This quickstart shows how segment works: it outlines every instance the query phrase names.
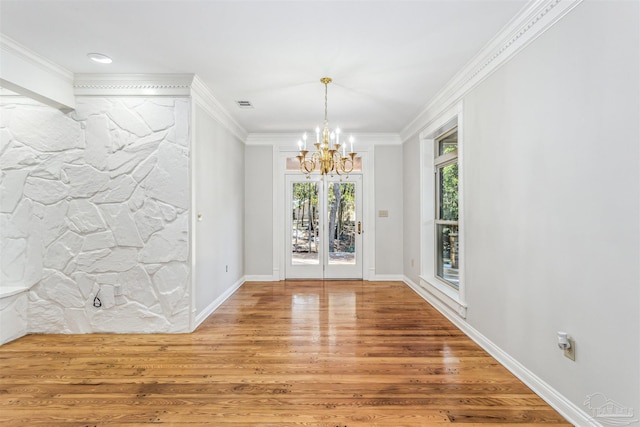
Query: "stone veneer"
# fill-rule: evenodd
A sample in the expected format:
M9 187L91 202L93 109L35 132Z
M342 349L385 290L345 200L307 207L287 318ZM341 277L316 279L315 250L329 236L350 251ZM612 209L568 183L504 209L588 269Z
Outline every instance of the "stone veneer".
M190 321L189 209L190 205L189 152L190 103L188 98L106 98L78 97L75 111L66 113L24 98L15 97L3 101L0 112L0 260L1 266L0 288L23 286L28 288L28 333L151 332L187 332ZM98 297L102 307L93 307Z

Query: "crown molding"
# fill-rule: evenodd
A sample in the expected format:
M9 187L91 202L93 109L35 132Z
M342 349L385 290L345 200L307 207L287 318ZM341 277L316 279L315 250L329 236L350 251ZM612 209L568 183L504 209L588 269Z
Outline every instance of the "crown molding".
M74 92L76 96L190 96L195 74L86 74L80 73L75 75L74 88Z
M441 89L427 105L400 133L401 140L405 141L422 130L441 113L453 105L506 62L550 28L583 0L531 0L518 15L514 18L491 40Z
M248 135L245 141L245 145L264 146L275 146L285 150L289 148L294 151L297 150L296 142L300 139L300 133L292 133L252 133ZM399 134L393 133L354 133L355 144L361 147L368 147L378 145L401 145L402 141Z
M242 141L246 139L247 133L231 116L214 96L210 90L196 74L75 74L74 90L75 96L154 96L189 97L200 107Z
M0 85L5 88L24 96L30 97L55 108L72 109L75 105L75 100L73 94L73 73L36 53L3 34L0 34L0 78Z
M193 100L211 116L225 127L235 136L243 142L245 142L248 136L247 131L236 121L232 117L222 105L214 96L210 90L200 78L196 74L191 84L191 93Z
M10 54L21 58L32 65L67 82L72 83L74 79L74 74L70 71L34 52L5 35L0 33L0 46L3 54Z

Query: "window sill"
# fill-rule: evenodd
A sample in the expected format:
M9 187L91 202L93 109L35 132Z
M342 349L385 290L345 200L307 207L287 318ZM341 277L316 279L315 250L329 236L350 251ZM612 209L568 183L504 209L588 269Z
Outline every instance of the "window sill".
M458 291L434 277L427 278L420 276L420 286L430 294L432 295L456 313L462 318L466 318L467 306L465 302L461 299Z

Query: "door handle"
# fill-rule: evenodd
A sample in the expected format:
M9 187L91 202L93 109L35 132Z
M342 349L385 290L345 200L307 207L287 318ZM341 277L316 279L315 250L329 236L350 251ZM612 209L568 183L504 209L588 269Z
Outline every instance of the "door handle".
M358 220L357 229L357 233L360 235L362 232L361 222L359 221Z

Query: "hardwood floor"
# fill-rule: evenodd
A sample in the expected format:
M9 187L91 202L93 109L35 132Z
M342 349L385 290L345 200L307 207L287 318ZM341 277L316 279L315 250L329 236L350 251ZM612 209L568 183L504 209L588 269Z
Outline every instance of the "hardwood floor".
M191 335L31 335L0 347L0 424L6 426L204 425L225 426L426 426L455 423L470 425L568 425L561 416L405 285L397 282L332 281L246 283Z

